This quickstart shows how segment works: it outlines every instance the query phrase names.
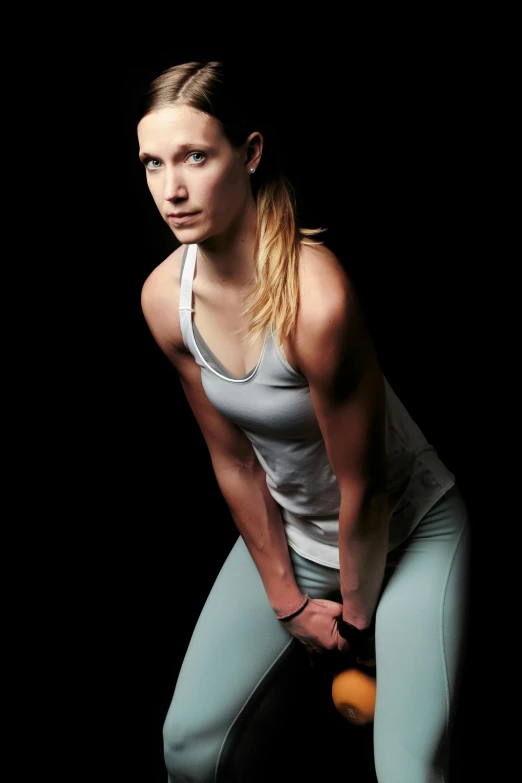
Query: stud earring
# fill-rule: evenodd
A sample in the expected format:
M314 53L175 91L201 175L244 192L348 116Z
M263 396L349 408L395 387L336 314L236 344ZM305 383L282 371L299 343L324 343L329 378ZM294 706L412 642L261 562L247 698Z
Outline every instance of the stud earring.
M253 173L251 174L255 173L255 168L251 167L253 168L250 168L250 173Z

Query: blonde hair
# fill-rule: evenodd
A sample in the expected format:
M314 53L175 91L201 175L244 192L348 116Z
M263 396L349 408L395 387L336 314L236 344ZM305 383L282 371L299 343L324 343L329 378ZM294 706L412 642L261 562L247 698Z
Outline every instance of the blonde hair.
M257 215L254 257L255 273L254 282L246 297L246 304L241 314L251 318L244 340L251 346L266 327L277 338L280 346L294 328L299 304L299 257L301 244L322 244L312 237L326 229L309 229L298 227L294 192L266 138L264 146L263 156L255 175L251 180ZM235 96L242 94L240 90L234 90L233 75L225 72L225 66L218 62L189 62L172 67L166 70L152 82L146 96L146 105L141 117L161 108L175 104L184 104L214 117L222 124L225 135L233 146L240 146L252 131L260 130Z

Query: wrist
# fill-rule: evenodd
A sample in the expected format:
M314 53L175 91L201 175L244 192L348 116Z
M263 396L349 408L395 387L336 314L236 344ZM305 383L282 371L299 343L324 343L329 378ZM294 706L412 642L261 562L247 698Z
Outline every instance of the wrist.
M344 611L338 618L338 631L340 636L348 642L350 646L350 650L353 655L357 655L359 651L367 646L368 641L374 637L375 631L375 612L371 617L370 621L354 623L347 620L343 617Z
M296 584L285 586L278 585L275 590L267 590L269 601L272 608L276 615L284 615L294 612L304 601L305 595Z
M353 596L350 596L347 600L343 595L342 600L343 604L341 616L341 620L350 624L360 631L363 631L374 626L375 620L375 610L370 614L362 608L357 608L354 604Z
M360 632L364 632L368 630L373 626L373 622L369 621L365 618L359 618L355 619L353 617L349 619L341 614L339 618L339 621L350 625L358 631Z
M364 649L367 644L369 638L373 637L373 627L371 626L361 630L350 623L343 620L341 615L337 618L338 622L338 633L349 645L351 655L356 657L362 649Z
M284 611L279 607L273 607L275 613L278 620L289 620L301 613L310 600L308 594L303 594L301 592L297 598L296 596L292 603L288 602Z

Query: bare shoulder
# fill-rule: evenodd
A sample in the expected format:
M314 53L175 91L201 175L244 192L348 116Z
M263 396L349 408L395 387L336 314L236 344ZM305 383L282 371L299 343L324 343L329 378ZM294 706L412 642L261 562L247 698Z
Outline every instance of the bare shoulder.
M179 276L185 245L181 245L169 255L166 259L153 269L143 284L142 294L147 300L165 297L170 295L169 289L176 285L179 291Z
M164 352L171 358L172 351L185 350L179 320L179 313L180 271L185 245L181 245L152 271L146 279L142 287L141 296L141 305L143 313L153 337Z
M301 319L307 321L311 318L315 321L324 317L328 320L336 315L340 315L348 308L354 312L359 310L359 303L354 284L336 254L324 245L302 244L300 253L299 268L299 312Z
M356 373L361 377L364 368L379 368L378 356L371 337L356 287L337 256L323 245L308 245L303 247L300 259L300 291L296 326L293 337L293 349L296 363L303 374L317 385L321 385L326 378L334 378L339 371L353 379Z

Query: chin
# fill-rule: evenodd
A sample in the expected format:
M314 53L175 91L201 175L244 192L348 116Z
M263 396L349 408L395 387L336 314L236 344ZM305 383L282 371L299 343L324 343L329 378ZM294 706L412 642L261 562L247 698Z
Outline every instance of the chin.
M174 235L179 242L186 245L193 244L199 244L209 237L208 232L204 232L200 229L187 226L187 228L176 228L176 230L172 229Z

